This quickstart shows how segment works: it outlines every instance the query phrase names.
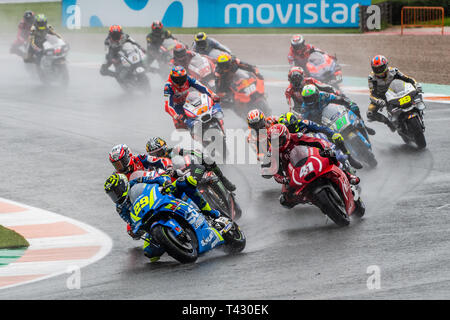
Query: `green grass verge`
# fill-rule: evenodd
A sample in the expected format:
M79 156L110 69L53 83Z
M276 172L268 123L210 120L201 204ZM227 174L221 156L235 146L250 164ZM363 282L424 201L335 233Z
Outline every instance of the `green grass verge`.
M0 4L0 24L1 30L9 32L16 30L18 23L26 10L31 10L37 13L44 13L48 18L49 23L61 31L73 33L106 33L109 29L106 27L83 28L76 30L62 29L61 12L61 3L52 3L41 2L37 3ZM212 34L284 34L303 33L307 34L324 33L336 34L339 33L359 33L359 29L355 28L290 28L168 28L175 34L194 34L203 31ZM126 32L131 34L136 33L147 33L150 31L150 27L127 27Z
M22 236L14 231L6 228L0 225L0 249L11 248L13 248L28 247L29 245L28 241Z
M17 26L19 22L22 19L24 11L31 10L37 14L42 13L46 15L50 24L56 27L61 27L61 3L56 3L39 2L35 3L29 3L7 4L0 4L0 27L4 30L16 30Z

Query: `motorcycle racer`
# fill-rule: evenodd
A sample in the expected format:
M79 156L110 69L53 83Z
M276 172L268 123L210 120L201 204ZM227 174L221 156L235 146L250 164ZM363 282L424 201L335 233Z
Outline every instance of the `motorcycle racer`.
M186 49L186 46L180 43L179 43L174 47L173 52L173 58L170 62L175 66L181 66L188 70L189 65L192 59L196 54L196 53Z
M146 51L133 39L129 35L125 33L120 25L112 25L109 29L108 35L104 42L105 47L106 51L105 58L105 62L101 65L100 72L101 75L106 76L116 77L116 72L109 70L109 67L114 64L118 63L119 59L118 54L124 44L128 42L136 46L144 52Z
M237 58L226 53L225 53L218 56L216 60L215 77L215 87L217 91L220 96L226 96L229 92L229 90L234 73L239 69L245 70L254 73L259 79L264 80L257 67L244 62Z
M200 54L208 55L212 51L210 50L216 49L231 54L231 50L225 46L215 39L207 36L205 32L200 32L194 37L194 42L192 46L192 50Z
M162 44L165 39L177 39L172 35L171 31L164 29L164 27L161 21L154 21L152 24L151 29L152 29L150 33L146 35L147 46L148 50L158 50Z
M24 13L23 17L19 23L18 28L16 39L12 45L10 49L10 53L16 54L20 56L23 56L23 54L19 49L20 46L25 44L28 40L31 32L31 29L34 23L35 19L35 13L29 10Z
M353 158L348 150L345 146L343 136L339 133L325 126L321 125L309 120L302 119L300 115L296 115L291 112L287 112L279 117L278 123L284 124L288 129L289 133L297 133L301 132L305 134L310 133L321 133L325 134L327 138L335 144L342 152L336 153L336 157L338 161L343 162L348 159L350 163L353 167L357 169L361 169L362 167L361 163L357 160Z
M122 174L114 173L105 181L104 188L106 193L116 205L116 211L125 222L130 226L127 230L129 235L134 239L138 240L143 236L145 242L144 247L144 255L150 258L151 262L156 262L165 251L154 241L148 233L144 234L134 234L132 231L133 222L130 216L133 209L129 196L130 193L134 187L142 183L149 184L158 184L163 188L162 192L166 194L172 194L175 198L179 198L185 193L200 209L201 213L214 219L220 218L220 212L211 208L209 204L203 197L196 187L197 181L192 177L180 178L172 183L170 177L166 176L148 177L140 177L129 182L126 176Z
M47 17L43 14L38 14L35 18L34 23L30 30L30 34L29 41L30 45L26 56L23 61L27 63L33 62L35 55L39 59L40 55L43 50L43 45L46 40L46 37L48 34L53 35L61 39L63 38L57 33L56 33L51 25L48 25Z
M289 155L291 150L296 146L303 145L320 149L322 156L330 158L335 164L341 168L346 175L351 185L359 185L360 179L346 170L341 163L337 160L334 152L331 148L329 143L325 140L305 135L302 133L290 133L285 125L281 124L276 124L268 129L268 139L273 142L278 141L278 144L271 144L270 149L270 154L278 153L278 159L270 159L273 161L278 161L278 171L273 176L276 182L284 185L283 188L282 193L279 200L281 205L290 208L296 205L292 202L291 191L288 187L290 180L288 176Z
M174 124L176 129L185 129L191 127L194 121L186 117L183 107L185 103L191 87L211 97L216 104L221 99L213 92L197 80L187 75L186 69L181 66L174 66L164 87L165 110L173 119Z
M378 111L387 106L386 96L385 95L392 81L396 79L399 79L412 84L420 94L422 91L422 86L414 79L400 72L397 68L389 67L387 58L381 55L376 55L371 61L371 65L372 71L368 78L368 84L370 92L370 101L371 103L368 108L367 115L368 120L381 122L387 125L393 132L396 130L394 124L385 116Z
M195 150L190 150L178 147L168 148L166 141L159 137L151 137L146 144L146 150L148 154L148 161L150 166L165 170L170 170L168 163L169 163L168 159L172 159L177 156L184 156L188 155L193 156L197 164L203 165L207 171L211 171L215 173L217 177L221 180L226 189L232 192L236 190L236 186L231 181L226 178L221 170L215 162L204 154Z
M310 55L314 52L326 53L312 45L306 43L302 35L297 34L292 36L291 41L291 45L289 49L288 57L288 61L291 66L299 66L303 68L309 76L306 66Z
M319 90L319 91L331 93L338 96L345 96L342 92L329 85L323 83L311 77L305 77L303 68L295 66L290 68L288 75L289 87L285 90L285 94L287 101L288 105L292 107L293 111L299 112L300 109L303 102L303 99L301 94L303 89L305 85L315 85ZM293 101L293 108L292 106Z
M264 113L258 109L254 109L248 112L247 119L248 128L250 132L246 139L248 143L252 146L255 151L257 155L258 160L262 159L267 149L261 148L261 143L267 142L267 129L274 124L278 123L278 119L276 116L272 116L266 117ZM261 141L262 138L265 141Z
M129 147L125 144L120 144L113 147L109 154L109 159L116 171L116 173L120 173L125 175L129 179L132 173L136 171L145 170L152 168L150 160L147 155L143 154L138 155L134 157Z

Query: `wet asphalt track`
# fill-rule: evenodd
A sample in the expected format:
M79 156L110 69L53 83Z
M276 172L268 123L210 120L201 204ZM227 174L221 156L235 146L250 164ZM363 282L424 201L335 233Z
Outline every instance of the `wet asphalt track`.
M110 199L103 193L103 182L113 170L106 156L114 144L127 143L134 152L143 152L147 138L158 134L169 140L173 124L162 108L162 82L158 77L152 81L153 93L148 97L139 96L131 99L123 94L113 79L101 79L97 69L74 66L69 67L72 81L68 89L44 88L36 79L29 79L20 60L14 57L3 57L0 61L0 141L3 168L0 172L0 193L2 197L66 215L97 227L109 235L114 243L111 253L99 262L82 269L81 290L67 290L65 275L31 284L0 291L1 299L299 299L450 298L450 212L448 163L450 144L448 122L450 106L442 104L430 104L426 116L428 148L420 153L405 145L399 137L380 124L371 124L378 134L372 139L379 166L373 170L361 170L363 197L368 208L363 220L353 220L348 228L338 228L324 217L317 208L302 205L288 211L278 204L279 184L258 177L258 167L249 165L228 166L224 169L238 187L238 199L245 212L239 223L247 235L248 244L244 252L236 256L227 256L219 251L208 253L193 264L181 265L166 255L158 263L150 264L142 254L139 242L134 241L125 233L125 225L116 213ZM285 111L283 89L270 87L268 91L269 101L276 114ZM381 290L367 290L367 267L377 265L381 270ZM245 124L231 112L226 112L225 125L229 128L240 128ZM366 97L354 96L364 112L367 106Z

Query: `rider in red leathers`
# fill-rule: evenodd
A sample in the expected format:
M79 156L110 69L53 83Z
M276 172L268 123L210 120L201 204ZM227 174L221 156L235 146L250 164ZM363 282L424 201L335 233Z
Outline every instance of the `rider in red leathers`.
M174 47L173 52L173 58L170 62L175 66L181 66L188 70L189 65L192 59L196 54L196 53L189 50L187 50L186 46L183 44L179 43Z
M342 92L329 85L323 83L311 77L305 77L303 68L295 66L289 70L288 77L289 85L285 92L286 99L288 104L293 110L298 112L303 102L303 99L301 94L304 86L311 84L316 86L320 91L334 94L338 96L345 96Z
M308 71L306 67L309 57L313 52L319 52L324 53L323 51L310 44L306 44L303 36L299 35L294 35L291 39L291 44L288 55L288 61L291 66L301 66L309 76Z
M19 51L19 47L27 42L31 33L31 29L33 25L35 20L35 16L34 12L30 11L26 11L23 17L18 26L17 38L16 39L10 49L10 53L16 54L20 56L24 56L24 52Z
M165 106L165 110L173 119L174 124L177 129L187 129L193 123L187 122L185 124L186 116L184 110L184 105L190 89L191 87L202 93L206 94L213 99L214 102L219 102L220 98L213 92L194 78L189 77L184 67L180 66L176 66L172 70L168 79L164 87Z
M143 154L138 155L134 157L127 145L122 144L114 146L109 154L109 159L111 163L114 167L117 173L124 174L129 179L132 173L136 171L142 171L147 170L152 168L150 161L147 155Z
M280 197L280 204L285 207L291 208L296 204L291 201L293 201L291 191L288 186L290 181L288 175L288 170L290 151L296 146L303 145L320 149L323 156L332 159L336 165L340 167L346 175L351 185L357 185L360 181L359 177L353 175L343 168L343 166L337 160L329 142L318 138L308 136L301 133L290 133L285 125L281 124L275 124L268 129L268 137L269 141L274 142L278 139L278 146L271 144L269 154L274 155L277 151L278 155L278 159L274 159L271 155L272 168L274 165L278 166L278 170L273 176L276 182L283 184L282 193ZM278 160L277 164L273 163Z

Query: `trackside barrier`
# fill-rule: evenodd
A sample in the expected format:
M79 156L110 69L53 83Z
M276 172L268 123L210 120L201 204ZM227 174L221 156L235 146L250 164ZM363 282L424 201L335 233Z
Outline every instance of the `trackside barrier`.
M401 14L401 35L403 35L403 29L407 27L441 27L441 34L444 35L444 7L412 7L406 6L402 7Z

